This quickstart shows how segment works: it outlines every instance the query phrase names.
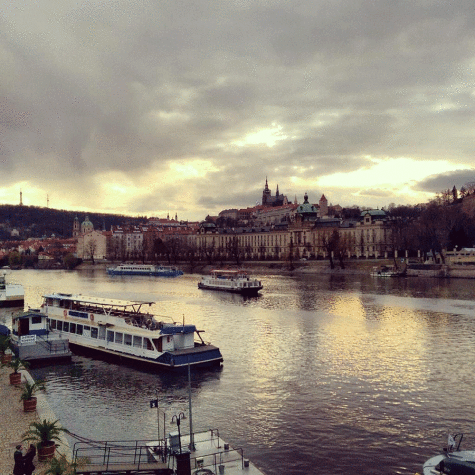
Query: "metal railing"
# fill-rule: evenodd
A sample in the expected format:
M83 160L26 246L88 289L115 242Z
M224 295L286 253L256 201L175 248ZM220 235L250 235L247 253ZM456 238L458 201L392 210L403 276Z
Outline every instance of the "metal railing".
M67 342L60 340L49 340L44 338L43 335L37 335L37 343L41 344L45 348L46 348L48 352L52 354L63 353L67 353L69 348Z
M80 465L94 466L95 465L104 467L108 469L114 470L114 467L126 465L134 465L135 469L138 470L147 464L154 463L168 463L168 452L162 440L157 444L157 440L140 440L132 441L79 442L75 443L73 449L73 460ZM151 453L154 452L155 456Z

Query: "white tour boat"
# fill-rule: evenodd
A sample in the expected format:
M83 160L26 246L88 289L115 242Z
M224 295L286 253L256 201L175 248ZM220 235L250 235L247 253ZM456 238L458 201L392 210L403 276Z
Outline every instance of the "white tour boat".
M406 269L401 270L395 267L391 266L382 266L380 267L374 267L371 273L371 276L378 277L402 277L406 275Z
M175 277L183 275L183 271L173 266L152 265L138 264L121 264L114 267L110 267L106 269L109 275L142 275L147 276L170 277Z
M70 348L79 350L83 352L124 359L138 364L173 370L188 367L219 366L223 360L219 348L203 341L200 334L203 330L197 330L195 325L160 320L150 313L143 312L142 307L146 305L151 306L155 302L147 301L136 301L116 300L61 293L44 295L44 300L40 313L48 316L49 332L58 333L69 340ZM200 341L195 341L194 334L199 336Z
M464 434L448 435L448 443L446 448L444 448L444 453L432 457L425 462L423 466L423 475L440 475L444 474L457 475L475 475L475 450L460 450L460 447Z
M19 284L9 283L6 282L6 277L7 271L4 269L0 269L0 308L11 307L24 307L24 291L23 286Z
M226 269L222 270L216 269L210 272L210 275L204 276L198 284L198 289L214 290L218 290L242 294L243 295L257 295L263 286L260 280L250 278L248 273L243 270L230 270Z

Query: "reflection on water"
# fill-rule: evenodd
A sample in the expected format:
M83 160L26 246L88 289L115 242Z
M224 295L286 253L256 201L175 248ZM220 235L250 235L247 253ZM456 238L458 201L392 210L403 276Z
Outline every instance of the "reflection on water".
M38 306L44 293L55 291L156 301L153 312L195 324L204 331L205 339L219 346L225 358L222 371L192 374L193 425L196 429L219 428L222 435L237 447L244 447L246 455L269 475L318 473L323 474L413 473L420 470L422 461L441 449L448 430L463 431L471 429L475 415L472 370L475 364L473 282L464 280L378 279L364 276L328 275L296 277L260 276L265 286L261 297L248 300L236 295L197 290L199 276L187 275L177 279L108 277L102 269L84 273L56 271L49 272L19 271L16 277L25 287L27 305ZM152 438L157 432L156 412L149 408L149 402L157 393L169 416L178 411L188 412L186 378L180 375L162 375L76 356L72 365L41 368L35 373L46 378L48 398L62 423L74 433L97 439Z

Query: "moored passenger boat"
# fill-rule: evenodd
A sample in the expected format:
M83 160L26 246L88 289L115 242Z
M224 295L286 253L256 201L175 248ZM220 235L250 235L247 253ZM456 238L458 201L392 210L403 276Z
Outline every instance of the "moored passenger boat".
M7 271L3 269L0 272L0 308L13 307L24 307L24 290L22 285L13 283L6 283L6 277Z
M55 332L67 337L72 350L78 349L83 352L123 358L142 365L175 370L189 366L198 367L219 366L223 360L221 353L218 347L205 343L201 337L202 330L197 330L194 325L161 320L152 314L142 311L142 307L146 305L151 306L155 302L147 301L137 301L115 300L60 293L44 295L44 302L40 309L41 313L48 316L50 332ZM194 335L197 334L200 341L195 341Z
M241 294L244 295L257 295L263 286L260 280L250 278L248 273L243 270L232 270L226 269L222 270L216 269L210 272L210 275L204 276L198 284L198 288L208 290L218 290Z
M447 447L443 449L444 453L432 457L423 464L423 475L440 475L444 474L451 475L475 475L475 450L460 450L461 443L465 435L460 433L461 434L449 435L448 439Z
M110 267L106 269L109 275L142 275L147 276L170 277L175 277L183 275L183 271L173 266L152 265L138 264L121 264L114 267Z

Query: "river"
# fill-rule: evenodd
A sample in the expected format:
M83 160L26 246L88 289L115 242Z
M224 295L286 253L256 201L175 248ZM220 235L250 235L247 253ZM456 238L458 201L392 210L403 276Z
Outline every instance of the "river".
M474 283L470 280L445 280L416 278L388 279L357 275L259 276L265 285L260 298L249 298L197 289L198 275L187 275L174 279L107 276L104 269L83 271L45 271L23 270L11 273L11 280L24 284L26 306L39 307L43 293L56 291L113 298L155 300L154 313L190 323L205 331L204 339L220 347L225 365L218 371L194 372L192 376L193 429L219 428L221 435L235 447L243 447L247 457L268 475L333 474L413 474L421 469L423 461L441 449L449 432L472 431L475 414L474 394L475 340ZM72 363L33 370L34 376L46 378L48 400L64 427L76 434L96 440L152 439L157 437L157 411L149 408L149 401L159 395L160 403L166 410L166 431L175 430L169 424L173 414L188 412L187 381L185 376L153 373L75 355ZM182 422L182 431L187 431L187 419Z

